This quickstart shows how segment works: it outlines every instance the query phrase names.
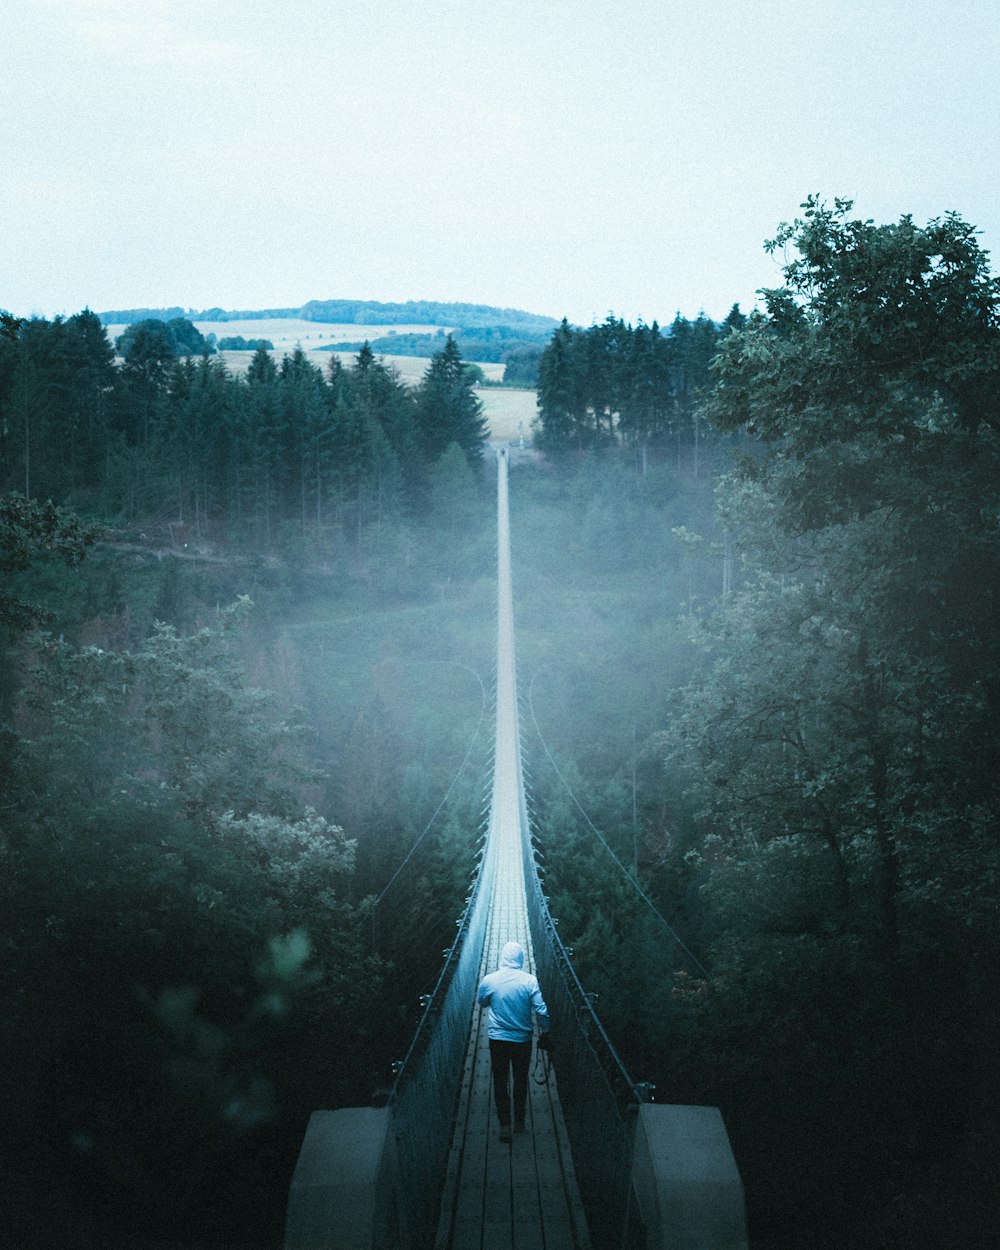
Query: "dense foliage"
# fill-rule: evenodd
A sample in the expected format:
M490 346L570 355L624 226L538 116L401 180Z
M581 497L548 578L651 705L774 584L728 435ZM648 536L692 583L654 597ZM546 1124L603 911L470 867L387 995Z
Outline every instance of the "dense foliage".
M391 1060L402 1054L468 886L486 762L485 734L442 815L387 893L386 885L426 828L471 744L484 707L481 686L456 654L483 668L489 654L492 605L476 593L477 626L467 600L440 599L437 579L451 576L459 526L463 548L488 517L462 452L453 447L442 459L450 494L433 508L437 530L412 531L405 560L418 566L419 586L397 618L385 610L401 596L398 576L389 595L342 577L332 599L328 576L299 573L293 600L299 618L325 607L318 625L288 634L290 573L231 560L197 563L120 556L104 545L80 565L86 538L64 518L15 499L0 519L5 548L15 553L12 588L35 621L47 606L54 632L7 637L0 779L0 851L5 958L0 983L6 1045L1 1077L5 1140L17 1146L0 1204L10 1244L25 1247L277 1246L292 1166L312 1109L368 1103L389 1080ZM251 582L259 605L242 598L219 611L215 599ZM464 575L475 587L478 561Z
M773 246L791 251L782 288L765 293L764 308L721 342L701 415L721 432L754 437L718 486L720 518L739 559L729 594L702 604L689 621L695 679L673 695L656 679L665 730L635 747L620 728L617 751L603 761L579 741L562 770L575 780L594 818L699 958L694 964L623 881L607 887L608 857L551 778L544 780L547 881L578 959L630 1061L670 1101L717 1102L724 1111L747 1187L754 1247L986 1247L994 1241L998 1206L990 1166L1000 1135L996 982L1000 725L1000 455L996 403L1000 364L1000 288L970 227L955 216L918 228L909 217L887 227L850 219L850 204L807 201L803 218L781 229ZM594 865L564 864L564 848Z
M709 366L723 337L744 322L737 305L720 327L702 314L692 323L678 314L665 335L657 324L631 326L611 315L602 323L585 330L574 329L564 320L554 333L539 360L537 378L539 415L536 426L536 445L551 454L625 447L644 471L650 460L691 458L697 475L699 454L710 432L700 420L697 400L710 386Z
M503 381L505 385L530 389L537 389L539 365L544 349L536 346L515 347L506 354Z
M868 1142L862 1158L823 1142L824 1161L865 1204L853 1219L839 1195L819 1192L811 1200L851 1230L836 1244L988 1245L996 1227L995 1188L979 1160L995 1152L1000 1119L993 1059L998 1041L996 988L1000 713L1000 445L996 403L1000 368L1000 288L970 227L954 215L918 228L908 216L888 227L849 219L850 203L809 200L803 218L780 230L773 247L795 246L782 289L767 294L765 310L722 347L709 414L722 427L748 426L766 445L761 459L740 465L722 488L723 510L746 555L748 584L714 628L724 655L682 706L675 729L675 758L693 768L693 791L717 847L708 876L708 894L739 890L753 927L718 944L719 972L740 996L782 972L785 1004L770 1024L773 1051L788 1063L801 1044L817 1047L815 1069L800 1085L812 1094L814 1123L825 1104L862 1127Z
M357 619L393 603L434 600L453 577L476 581L484 552L472 540L489 518L477 472L484 426L469 376L450 340L412 393L365 348L352 368L319 372L298 352L278 364L258 349L245 378L233 378L215 358L185 359L159 326L137 324L119 367L98 319L86 312L63 322L4 318L0 357L5 482L24 487L0 500L0 561L4 573L0 841L5 949L0 998L8 1044L2 1077L6 1132L20 1155L5 1188L4 1226L17 1246L277 1245L290 1170L312 1109L370 1101L402 1051L466 893L485 757L453 789L449 806L384 900L375 901L429 819L467 749L483 705L479 684L441 679L435 636L454 655L446 627L400 644L399 663L427 674L421 682L393 675L396 695L369 696L396 652L385 631L343 630L334 659L320 670L276 631L318 599ZM41 491L109 518L102 535L62 507L34 502Z
M238 335L219 338L217 345L219 351L242 351L246 350L255 351L261 347L269 351L274 351L273 341L263 338L252 338L248 339Z
M531 338L548 333L556 325L553 318L520 310L459 302L411 301L392 303L365 301L328 300L307 302L296 314L307 320L332 323L353 322L366 325L421 324L452 326L459 330L501 328L512 334Z
M335 1098L351 1097L358 1078L349 1052L330 1048L325 1039L335 1028L366 1029L357 1004L362 985L374 989L382 975L351 897L354 846L340 830L302 804L316 780L297 724L274 713L263 694L251 688L232 651L233 628L243 606L225 613L217 626L185 636L163 624L134 649L106 649L39 634L4 738L3 885L5 964L0 984L7 1042L3 1075L6 1130L18 1144L18 1160L8 1168L6 1228L17 1246L146 1244L165 1234L187 1235L192 1222L212 1235L235 1220L235 1202L247 1205L247 1234L259 1218L274 1226L274 1214L254 1191L281 1153L282 1124L320 1085Z
M191 321L183 317L174 317L168 320L151 318L132 323L116 341L117 352L131 365L150 357L159 358L165 361L174 357L214 354L216 348L214 335L204 336Z
M347 370L334 359L326 373L314 367L300 349L276 364L264 346L259 347L245 375L230 375L222 361L200 353L199 343L179 344L177 324L146 319L130 327L118 342L125 359L118 369L104 329L95 315L86 311L68 319L28 320L0 339L0 485L31 498L54 498L123 525L171 526L174 537L217 540L267 549L304 538L328 548L356 547L367 535L426 508L432 467L450 442L456 442L472 464L478 462L484 435L469 373L451 367L461 354L448 337L430 362L426 382L413 393L365 345ZM455 375L445 392L438 383L443 361Z
M532 348L539 352L551 333L549 326L533 331L502 326L471 326L454 332L452 336L464 355L470 359L482 362L506 362L516 353ZM445 331L439 328L434 334L394 333L373 339L370 345L374 351L391 355L419 357L431 357L441 349L445 338ZM357 341L342 341L331 344L330 350L355 351L363 345Z
M46 614L43 609L18 597L10 587L10 575L27 571L37 561L56 560L70 567L79 566L99 532L93 527L84 525L77 517L49 503L41 505L15 493L0 498L0 571L8 580L8 584L0 589L0 629L22 630L42 622Z

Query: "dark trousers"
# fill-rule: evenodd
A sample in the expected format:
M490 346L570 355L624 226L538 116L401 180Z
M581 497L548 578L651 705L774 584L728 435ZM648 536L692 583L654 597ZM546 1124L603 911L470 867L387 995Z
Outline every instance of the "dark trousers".
M515 1122L522 1123L525 1117L528 1081L531 1062L532 1046L531 1040L522 1043L489 1039L489 1044L495 1104L500 1125L511 1124L511 1104L508 1092L508 1069L513 1071L513 1105Z

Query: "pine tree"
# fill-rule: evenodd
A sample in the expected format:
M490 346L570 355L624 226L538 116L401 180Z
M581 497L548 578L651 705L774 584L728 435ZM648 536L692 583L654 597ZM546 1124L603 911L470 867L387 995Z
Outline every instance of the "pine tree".
M583 400L584 371L577 336L564 318L547 345L539 363L538 384L538 413L535 443L542 450L549 452L565 451L587 445L584 423L585 406Z
M479 465L488 433L482 403L475 394L473 381L464 366L459 348L450 334L442 350L432 357L416 395L418 434L425 457L431 463L436 462L451 443L458 444L472 467Z

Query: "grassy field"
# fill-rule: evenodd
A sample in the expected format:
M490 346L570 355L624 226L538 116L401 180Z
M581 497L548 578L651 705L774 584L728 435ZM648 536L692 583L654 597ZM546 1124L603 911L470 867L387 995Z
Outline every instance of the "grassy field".
M312 363L325 370L334 355L349 367L356 353L323 351L324 346L338 341L362 341L395 333L435 333L439 328L448 331L451 327L403 324L384 326L314 322L293 318L273 318L216 322L200 320L193 322L203 334L215 333L217 337L265 338L272 341L277 358L301 346ZM483 402L492 442L516 441L522 436L530 442L530 426L536 410L534 390L503 390L484 388L477 392ZM379 354L379 358L395 368L403 382L411 386L420 383L429 361L425 358ZM253 353L246 351L227 351L219 353L231 373L238 374L246 370ZM492 381L501 381L505 365L495 362L478 362L486 378ZM107 331L112 342L127 329L124 325L108 325Z
M214 333L219 338L241 336L246 339L263 338L273 343L275 355L279 358L301 346L311 361L320 368L327 368L332 354L338 356L344 364L350 364L356 353L333 353L323 349L336 342L357 342L406 333L434 334L440 329L447 331L454 328L446 326L406 324L382 325L361 325L354 323L323 323L294 318L271 318L238 320L219 322L197 320L193 323L204 334ZM402 380L410 386L419 382L427 368L427 358L379 354L379 358L396 368ZM252 357L252 351L225 351L220 354L229 369L236 374L245 371ZM502 380L504 365L487 361L480 366L489 380ZM107 325L107 331L112 342L125 331L125 325Z
M408 385L415 385L422 379L429 363L429 358L387 355L380 352L378 358L396 369L402 381ZM321 368L327 365L331 355L338 356L341 361L349 367L357 353L343 353L324 351L310 351L307 344L302 344L307 356ZM504 364L495 362L478 362L488 380L502 381ZM246 353L223 353L227 357L246 356ZM241 366L231 365L234 369Z
M378 325L361 325L354 323L331 323L315 322L297 318L266 318L224 321L195 320L193 324L204 334L214 333L218 338L241 336L245 338L265 338L273 342L277 352L291 351L299 344L307 350L342 341L358 342L386 336L392 333L436 333L437 329L450 330L454 327L410 324ZM108 333L112 340L124 332L125 325L108 325Z
M481 388L476 391L484 406L484 413L489 424L491 442L514 442L523 436L527 445L531 439L531 423L536 413L536 390Z

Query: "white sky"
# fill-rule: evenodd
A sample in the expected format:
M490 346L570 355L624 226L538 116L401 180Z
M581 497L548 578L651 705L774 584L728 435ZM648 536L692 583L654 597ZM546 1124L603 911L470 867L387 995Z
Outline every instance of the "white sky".
M778 283L778 268L762 245L810 192L854 198L858 215L888 222L909 211L920 223L953 209L980 228L985 248L1000 248L1000 6L992 0L216 0L0 0L0 306L22 315L141 306L260 308L327 298L463 300L523 308L588 324L611 310L629 320L671 320L675 312L723 317L734 300L751 307L757 287Z

